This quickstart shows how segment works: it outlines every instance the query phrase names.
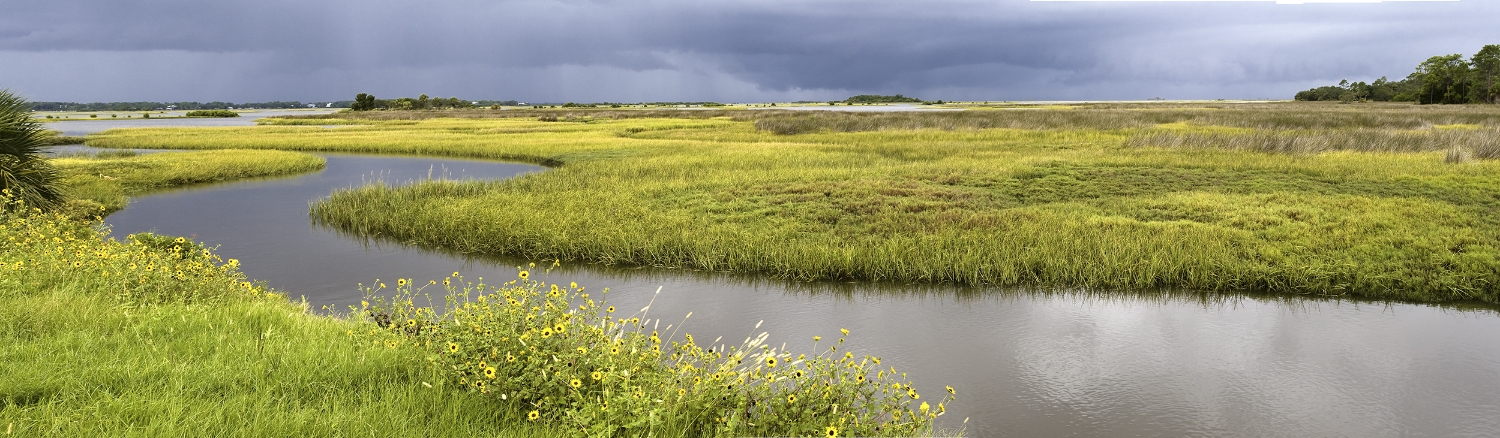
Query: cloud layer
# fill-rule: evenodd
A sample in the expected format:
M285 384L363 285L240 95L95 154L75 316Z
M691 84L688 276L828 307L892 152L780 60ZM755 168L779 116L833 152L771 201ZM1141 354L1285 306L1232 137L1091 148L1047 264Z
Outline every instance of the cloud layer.
M1485 44L1500 44L1500 4L1493 0L1428 3L1285 5L1262 3L950 1L792 0L490 0L154 1L136 2L12 0L0 20L0 84L38 100L101 101L130 100L220 100L239 101L347 99L358 91L390 96L420 94L534 101L599 101L686 100L751 101L842 98L854 93L900 93L934 99L1030 100L1035 99L1284 98L1298 90L1349 78L1402 77L1429 55L1473 52Z

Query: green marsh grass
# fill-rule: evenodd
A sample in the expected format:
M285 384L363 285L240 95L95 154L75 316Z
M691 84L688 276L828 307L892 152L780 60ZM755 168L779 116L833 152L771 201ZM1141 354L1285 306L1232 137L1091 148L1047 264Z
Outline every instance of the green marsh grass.
M646 310L622 317L600 294L592 298L577 284L562 287L519 279L500 285L471 284L456 276L442 281L452 297L446 312L414 304L421 290L408 280L398 280L394 297L379 283L364 306L348 317L321 316L239 273L238 260L225 260L191 240L143 233L113 241L98 223L22 209L0 210L0 339L0 424L23 436L166 435L177 436L743 436L749 434L841 436L907 436L933 433L931 423L954 398L952 389L923 399L894 368L883 369L877 359L843 351L843 337L813 346L814 354L793 358L785 349L771 348L764 333L735 347L695 344L692 337L659 325Z
M489 399L443 386L442 373L437 373L414 348L369 348L355 333L366 326L348 320L312 315L306 308L244 278L234 260L224 260L186 239L142 234L123 241L106 240L96 224L53 214L0 212L0 332L0 425L16 436L351 436L558 436L557 430L523 421L521 413L496 408Z
M693 119L724 118L753 122L762 130L783 134L818 132L853 132L920 129L965 130L1008 128L1017 129L1106 129L1146 128L1159 124L1184 123L1199 126L1222 126L1261 129L1333 129L1356 128L1416 129L1438 125L1472 124L1493 127L1500 126L1500 111L1484 105L1419 105L1400 103L1375 103L1344 105L1329 102L1235 103L1086 103L1065 105L1007 105L1001 109L927 112L861 112L761 110L563 109L524 109L500 111L474 110L345 112L258 120L259 123L290 124L315 124L317 120L410 121L440 118L545 118L561 120L611 120L660 118Z
M58 157L51 160L63 175L62 184L70 199L68 210L90 215L111 213L124 208L128 202L128 197L171 188L252 178L297 174L323 169L326 161L322 158L311 154L292 152L256 150L215 150L205 151L138 154L128 151L102 151L97 153Z
M608 289L592 292L577 284L550 285L527 279L534 266L518 269L518 278L496 285L467 282L457 274L419 287L407 279L399 279L391 291L383 282L366 289L367 298L354 314L374 323L370 333L395 335L368 339L373 348L413 345L426 349L427 359L446 374L446 383L490 398L498 404L527 412L527 420L557 424L582 436L920 436L934 433L932 420L944 415L956 392L951 386L925 399L895 367L881 366L881 359L843 350L847 329L825 342L814 336L810 349L772 345L768 333L749 336L742 342L697 339L650 313L650 306L633 313L619 311L607 301ZM427 286L443 289L446 301L441 309L417 304Z
M197 110L193 111L189 111L183 116L188 117L201 117L224 118L228 118L241 117L238 112L230 110Z
M687 112L676 118L639 118L602 112L571 122L495 116L460 118L394 113L363 121L377 123L326 128L298 126L111 131L90 141L106 147L278 149L417 154L514 160L555 166L548 171L502 182L430 182L399 188L377 185L341 191L311 208L315 220L357 233L464 252L766 274L798 280L857 280L1116 289L1179 288L1434 302L1500 302L1500 214L1498 163L1492 160L1444 163L1455 141L1476 159L1500 112L1489 108L1254 104L1213 108L1103 108L915 114ZM1265 147L1264 137L1312 135L1311 146ZM786 130L763 124L784 118L812 120L823 125Z

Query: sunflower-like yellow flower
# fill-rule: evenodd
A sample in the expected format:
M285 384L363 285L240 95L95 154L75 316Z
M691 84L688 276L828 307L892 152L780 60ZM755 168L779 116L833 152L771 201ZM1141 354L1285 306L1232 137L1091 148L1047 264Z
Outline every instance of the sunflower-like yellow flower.
M602 380L603 378L603 373L599 371L595 370L597 371L593 371L590 375L593 380Z
M540 416L538 410L533 410L529 412L528 411L527 418L529 421L533 421L537 420Z
M790 403L794 404L797 400L797 398L795 394L788 394L787 399L788 403Z
M459 352L460 348L458 344L450 342L448 345L448 350L449 348L450 353L455 353Z
M569 381L569 385L573 387L574 388L580 388L583 382L579 379L575 378Z
M767 367L774 368L777 366L777 359L773 356L768 356L765 362Z
M518 273L518 277L523 280L527 279L529 276L529 271L523 270Z
M825 436L831 438L839 436L839 432L840 432L838 428L834 426L830 426L825 429Z

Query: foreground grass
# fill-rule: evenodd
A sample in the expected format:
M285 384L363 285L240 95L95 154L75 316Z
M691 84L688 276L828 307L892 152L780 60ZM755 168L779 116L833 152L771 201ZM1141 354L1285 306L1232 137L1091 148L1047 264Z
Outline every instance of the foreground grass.
M255 150L217 150L179 153L136 154L130 153L118 154L104 153L63 157L51 161L62 172L65 189L73 201L70 210L77 211L112 213L126 207L129 197L172 188L250 178L297 174L322 169L325 165L325 159L311 154L291 152Z
M491 401L468 392L451 390L413 348L371 348L351 338L365 326L352 321L315 316L266 289L243 281L233 261L222 261L188 241L141 234L127 242L105 241L92 224L56 216L0 214L0 342L0 427L19 436L335 436L356 435L403 436L556 436L555 431L528 424L511 410L497 409Z
M235 260L224 260L189 240L142 233L121 241L105 240L99 225L56 214L25 213L5 203L0 216L0 356L0 420L9 434L72 436L142 435L147 436L744 436L748 435L897 436L929 434L953 393L916 404L919 394L894 369L882 370L877 359L841 351L843 337L809 358L769 347L766 333L737 347L697 346L691 336L655 332L656 324L640 313L616 320L612 305L592 299L577 285L562 287L519 280L495 286L457 282L452 312L415 304L413 284L401 278L394 298L374 293L352 318L320 317L243 277Z
M1237 108L1115 108L977 112L972 114L771 114L650 118L604 113L538 119L454 118L384 115L368 119L291 120L289 126L113 131L91 140L91 144L111 147L280 149L421 154L517 160L559 166L551 171L503 182L434 182L399 188L373 186L341 192L313 207L315 219L360 233L469 252L765 273L795 279L845 279L1134 288L1163 287L1326 295L1431 302L1500 302L1500 180L1497 162L1482 159L1500 114L1490 109L1401 107L1257 106ZM1286 144L1287 136L1314 135L1317 141ZM1342 139L1346 131L1379 143ZM334 128L294 126L304 122L341 126ZM1454 160L1453 147L1474 148Z

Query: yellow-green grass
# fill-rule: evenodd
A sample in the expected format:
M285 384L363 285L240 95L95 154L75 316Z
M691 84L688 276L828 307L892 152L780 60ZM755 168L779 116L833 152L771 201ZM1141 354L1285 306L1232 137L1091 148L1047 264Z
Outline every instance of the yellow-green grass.
M492 400L444 385L443 375L427 364L416 347L372 348L352 333L367 329L367 323L315 315L260 286L247 283L231 261L221 260L191 242L144 234L127 242L104 240L95 224L51 215L0 215L0 339L0 428L15 436L558 436L557 431L526 422L516 410L498 407Z
M51 161L63 173L63 184L72 201L67 207L75 213L106 214L125 208L129 197L171 188L252 178L297 174L322 169L326 160L315 155L295 152L256 150L214 150L133 155L108 154L80 155L56 158Z
M90 145L109 147L279 149L438 155L514 160L552 165L556 169L504 182L432 182L400 188L373 186L340 192L312 207L314 219L359 233L466 252L761 273L801 280L830 279L1136 289L1160 287L1324 295L1431 302L1500 302L1500 180L1494 160L1445 164L1444 132L1433 125L1468 124L1490 131L1500 116L1494 109L1261 105L1212 110L1118 108L927 114L767 114L741 117L639 118L602 114L575 122L545 122L532 118L451 118L390 114L335 128L292 126L112 131L90 139ZM1266 130L1303 130L1332 138L1357 129L1421 132L1398 147L1294 148L1269 154L1256 147L1183 147L1152 142L1175 135L1259 135Z
M355 313L376 324L392 337L372 340L375 348L421 345L436 368L447 374L447 382L527 410L527 417L591 436L928 436L935 432L933 421L955 400L956 389L947 386L946 393L928 388L925 400L900 371L876 358L844 350L848 330L811 339L811 349L775 347L767 332L750 336L739 345L714 339L698 339L667 326L646 308L634 313L619 312L607 301L608 289L585 292L587 286L546 284L526 279L533 268L519 268L516 279L495 285L469 283L457 275L419 286L406 279L397 280L394 291L382 283L367 289L368 298ZM419 303L429 286L446 290L447 313Z
M769 346L765 333L728 350L714 339L699 347L690 335L658 331L649 311L618 315L600 291L592 297L576 284L561 288L519 278L501 285L466 284L460 276L443 280L455 301L447 314L413 300L421 291L407 279L397 280L395 297L379 283L366 303L348 318L319 316L258 284L247 282L234 260L224 260L188 239L138 233L125 241L105 240L98 224L55 214L0 209L0 421L0 425L19 436L747 436L900 436L932 434L932 420L943 414L955 390L933 391L923 400L896 369L883 367L878 359L843 351L843 336L813 347L817 354L797 356Z

